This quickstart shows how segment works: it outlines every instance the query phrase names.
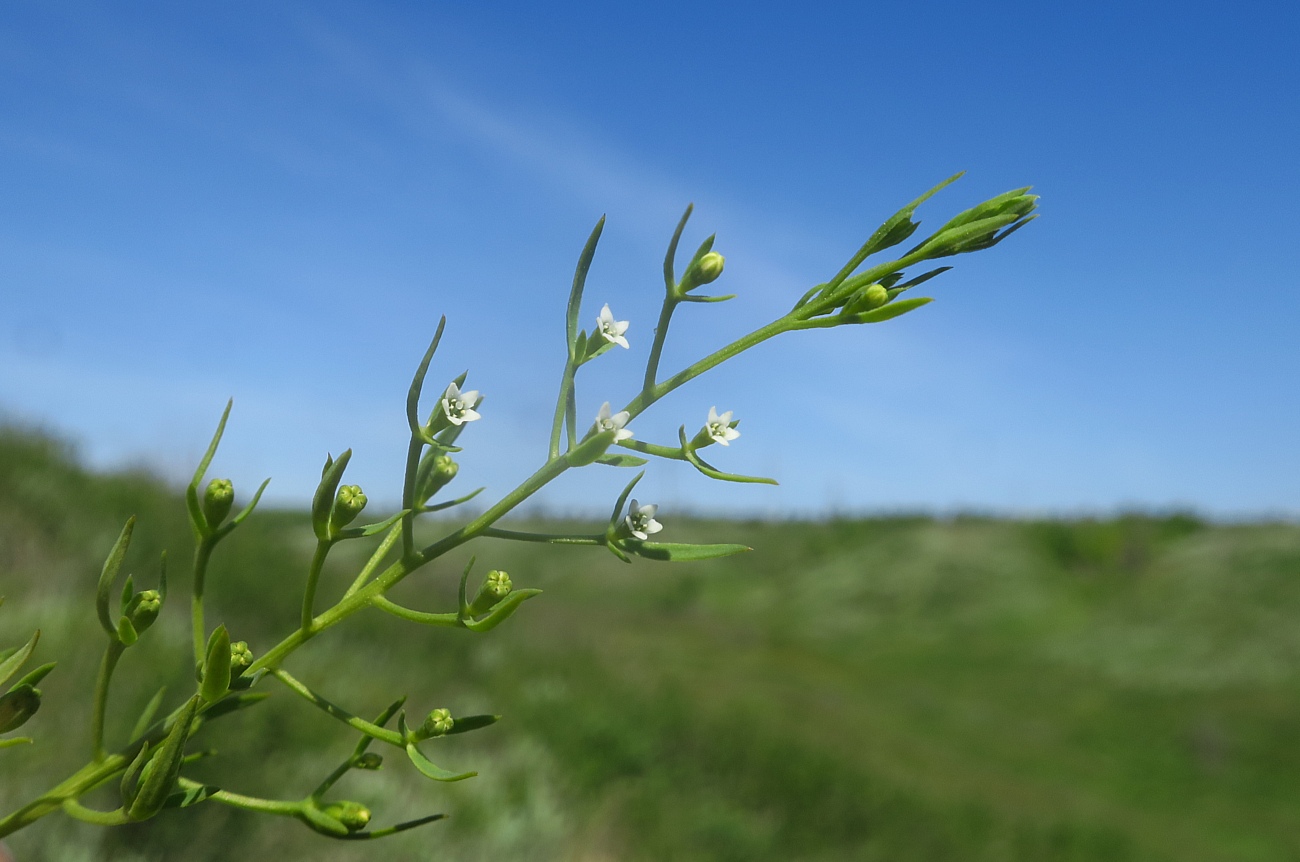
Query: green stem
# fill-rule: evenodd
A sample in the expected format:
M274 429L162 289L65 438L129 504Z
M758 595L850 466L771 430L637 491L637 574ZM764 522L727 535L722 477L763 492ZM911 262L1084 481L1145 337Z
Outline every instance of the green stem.
M201 665L204 661L206 649L206 637L203 600L207 568L215 543L209 536L199 541L196 547L193 568L193 592L191 613L192 619L192 633L194 652L196 665Z
M332 544L330 540L318 540L310 566L302 605L300 621L300 629L304 632L310 632L312 624L312 611L318 582L324 563Z
M601 545L605 544L603 534L597 535L585 535L575 536L559 534L524 532L492 528L487 528L480 533L481 537L505 539L517 541L558 544L583 545Z
M414 502L415 484L424 443L413 434L408 445L404 479L402 508L409 513L402 519L402 531L403 555L410 555L414 549L414 528L415 506Z
M110 641L105 651L96 683L92 711L92 742L95 762L102 762L107 756L103 741L107 700L112 675L126 645L115 639Z
M662 352L671 318L678 302L670 293L664 300L656 328L643 382L643 392L648 392L654 388Z
M553 460L559 457L562 432L573 386L577 366L572 346L563 373L551 430L549 454L549 459ZM575 433L576 429L569 429Z
M122 809L107 812L92 809L82 805L74 799L65 799L60 807L64 812L75 819L85 822L103 826L118 826L131 822L130 819Z
M207 798L224 804L250 811L285 816L298 816L301 810L301 803L281 800L271 800L239 794L223 790L217 790ZM183 777L178 777L177 782L181 788L189 790L199 789L205 785Z

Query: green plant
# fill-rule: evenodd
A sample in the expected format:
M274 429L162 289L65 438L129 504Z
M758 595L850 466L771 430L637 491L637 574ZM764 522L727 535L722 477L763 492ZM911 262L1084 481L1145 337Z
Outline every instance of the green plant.
M353 771L378 769L384 757L368 748L377 741L402 753L420 773L435 781L458 781L475 775L439 767L423 751L430 740L484 728L498 720L494 715L457 716L438 708L413 727L397 699L371 721L338 706L290 674L283 662L306 643L368 607L413 623L486 632L504 622L540 590L515 588L507 573L491 570L473 592L469 586L474 560L463 570L456 609L438 614L401 606L386 595L403 579L454 549L478 538L603 547L619 558L685 561L722 557L747 550L743 545L664 543L650 538L661 530L656 507L630 498L642 472L623 487L602 530L588 534L521 532L496 526L504 516L567 470L597 464L636 469L651 457L684 461L709 478L723 481L773 483L771 479L725 473L701 459L699 451L715 443L725 446L740 435L730 413L713 410L693 437L681 425L676 446L636 441L627 425L668 393L751 347L785 332L888 321L931 301L901 295L952 267L940 266L909 278L905 270L923 262L991 247L1035 217L1036 197L1019 188L962 212L898 258L860 269L868 257L904 243L920 226L912 217L918 206L960 175L938 185L884 222L833 278L810 289L782 316L664 379L658 374L662 351L673 314L680 304L722 302L733 296L706 296L693 292L721 277L725 261L707 238L678 277L676 249L691 213L689 206L672 236L664 264L665 294L639 393L617 413L605 402L589 428L579 426L575 390L578 369L616 346L628 347L626 321L617 321L605 304L591 333L578 328L585 281L605 220L598 221L580 257L566 311L566 355L545 461L535 473L481 513L422 548L415 541L416 518L467 503L479 490L443 502L431 502L457 477L456 442L469 424L479 419L480 393L463 390L466 374L452 380L422 423L419 399L446 322L442 321L413 378L406 403L410 434L399 513L378 522L354 527L368 500L359 486L342 484L351 451L327 459L310 510L315 543L296 627L259 656L221 625L208 629L204 605L205 579L213 553L254 511L267 483L234 515L235 488L225 478L202 483L224 432L229 404L185 494L194 540L191 609L194 691L163 715L163 690L150 701L123 745L109 747L103 736L109 691L118 661L152 626L167 601L166 557L162 561L157 589L136 590L133 576L127 576L115 608L113 598L135 524L129 519L102 567L95 605L107 642L91 702L92 753L85 766L0 821L0 838L57 811L94 824L117 825L147 820L170 808L185 808L209 801L298 820L323 835L352 840L377 838L437 820L437 814L371 831L369 810L357 802L327 799L337 782ZM184 767L205 754L192 746L205 724L256 704L267 695L258 689L268 677L361 735L355 751L303 798L259 798L191 780ZM326 559L340 542L375 541L373 552L338 601L318 613L315 596ZM21 727L41 706L40 680L55 667L52 662L31 671L0 697L0 734ZM0 685L12 678L34 653L40 632L19 648L0 654ZM91 790L117 779L121 804L111 811L92 808L82 800ZM32 740L16 737L0 740L0 748Z

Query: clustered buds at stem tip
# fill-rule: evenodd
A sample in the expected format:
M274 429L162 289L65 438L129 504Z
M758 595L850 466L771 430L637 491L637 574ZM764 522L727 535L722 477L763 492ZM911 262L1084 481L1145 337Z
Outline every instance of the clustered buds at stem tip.
M624 525L634 538L644 541L651 534L657 533L663 529L662 525L653 518L657 513L657 504L640 505L636 499L631 499L629 506L629 512L624 521Z
M231 510L234 500L234 492L232 482L228 479L217 478L210 481L205 491L202 507L204 517L210 527L215 528L225 519Z
M444 708L439 708L432 710L423 723L417 735L426 738L445 735L454 727L454 720L449 710Z
M604 304L597 318L597 332L607 341L627 349L631 346L624 335L630 325L630 321L619 321L615 320L608 304Z
M502 601L512 590L512 584L509 574L503 571L493 570L488 573L470 605L469 611L472 616L476 616L486 612Z
M231 670L232 676L237 675L245 669L253 664L254 657L246 642L242 641L238 641L230 644L231 660Z

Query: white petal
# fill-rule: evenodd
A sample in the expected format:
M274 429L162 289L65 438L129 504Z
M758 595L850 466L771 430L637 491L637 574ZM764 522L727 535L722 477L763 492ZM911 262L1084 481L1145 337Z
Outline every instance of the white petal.
M712 425L720 421L720 418L716 411L716 406L712 406L709 411L708 417L705 424Z
M609 341L622 347L625 349L631 349L628 340L621 334L611 337L607 334L604 335Z
M657 512L657 504L648 504L638 510L638 514L643 514L652 520Z
M472 390L460 393L459 398L463 404L469 407L473 407L479 400L480 394L478 390Z
M605 304L598 316L598 324L602 330L604 329L606 324L613 322L613 316L608 304Z
M635 434L629 429L619 429L615 431L614 443L622 442L620 441L632 438Z
M463 410L462 417L462 422L468 422L477 420L481 418L481 415L473 409L467 408Z
M645 533L652 534L659 532L663 529L662 525L658 522L652 519L650 519L645 526Z
M623 428L629 420L630 415L628 411L621 411L608 418L616 428Z
M603 423L611 419L610 402L607 401L603 403L598 412L597 419L597 423Z
M458 399L460 396L460 392L457 384L453 381L447 388L444 395L444 399Z
M615 335L623 335L629 327L631 321L615 321L613 324L612 329Z

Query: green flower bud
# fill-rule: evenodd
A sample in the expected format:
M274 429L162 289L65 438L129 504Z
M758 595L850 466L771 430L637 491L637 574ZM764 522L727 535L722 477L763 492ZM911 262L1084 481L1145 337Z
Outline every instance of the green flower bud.
M234 495L233 485L229 479L214 479L207 485L202 504L203 514L209 526L215 528L227 517L233 505Z
M454 721L449 710L439 707L431 712L418 730L416 735L423 739L447 734L454 725Z
M254 657L246 642L241 641L230 644L231 660L231 676L237 676L245 669L253 664Z
M416 482L416 502L422 506L443 487L452 481L458 473L458 464L448 455L430 451L423 456L418 468Z
M873 309L884 305L889 299L889 294L887 289L878 282L869 286L866 290L863 296L863 301L867 309Z
M159 591L150 589L134 594L128 602L123 615L129 622L137 635L148 629L155 621L161 609L162 603L162 597Z
M338 490L330 518L330 526L332 531L341 530L354 520L367 505L367 498L358 485L343 485Z
M337 820L343 824L349 832L356 832L365 828L371 819L372 815L370 810L362 804L351 801L339 801L327 805L321 810L324 814Z
M382 765L383 759L382 755L372 752L365 752L354 761L353 768L368 770L378 770Z
M470 605L470 614L476 616L488 611L506 597L512 591L512 583L508 573L501 571L493 570L488 573Z
M683 275L681 289L687 291L712 282L719 278L723 271L725 263L725 256L713 251L709 251L691 264Z
M41 704L41 691L29 684L19 684L2 696L0 696L0 733L6 733L16 729L26 723L38 710Z

